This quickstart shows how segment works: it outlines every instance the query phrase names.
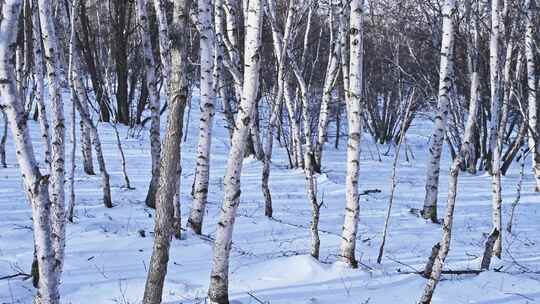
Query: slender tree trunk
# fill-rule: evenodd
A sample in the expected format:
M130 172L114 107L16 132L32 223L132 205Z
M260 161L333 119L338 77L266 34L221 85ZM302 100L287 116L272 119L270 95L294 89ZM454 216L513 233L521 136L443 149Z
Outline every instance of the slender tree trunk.
M178 190L178 182L180 166L180 157L183 126L183 117L188 97L187 66L187 49L186 45L188 29L189 0L174 0L173 22L171 28L172 47L171 54L172 67L170 93L170 108L167 131L164 139L163 150L163 156L160 161L162 170L159 179L158 193L156 200L155 235L154 245L147 278L143 300L143 304L157 304L161 303L164 282L168 264L170 243L173 235L174 197Z
M455 158L450 171L450 175L448 191L448 197L446 214L444 220L442 242L440 243L440 247L434 260L432 269L421 298L419 302L421 304L427 304L431 303L432 296L439 281L441 276L444 263L449 251L451 239L452 224L457 192L458 176L463 161L460 154ZM449 14L448 6L452 5L453 0L448 0L445 6L445 14Z
M340 260L348 266L353 268L357 267L357 261L355 257L356 239L359 214L359 199L358 186L361 138L362 132L362 109L363 61L363 2L360 0L351 0L350 5L349 40L350 41L349 50L350 53L348 65L349 74L348 89L346 93L347 112L348 126L347 161L346 190L346 199L345 218L342 230L342 238L339 256Z
M319 260L320 246L320 240L318 227L320 215L321 204L318 203L317 196L317 181L314 168L315 167L313 150L311 128L310 124L311 120L307 85L300 70L294 61L292 63L294 73L300 88L302 107L303 124L305 141L305 154L304 158L305 162L305 166L304 170L306 179L307 196L312 208L312 218L310 227L311 237L311 248L310 252L312 257Z
M379 253L377 259L377 263L380 264L382 260L389 224L390 218L394 197L395 189L397 185L396 178L396 174L399 157L400 150L407 130L406 125L409 118L411 114L411 108L414 102L414 91L411 95L403 118L399 135L399 139L396 148L392 166L392 172L390 184L391 185L389 202L384 225L382 237L381 244L379 248Z
M86 128L90 131L90 135L94 146L101 176L102 189L103 193L103 202L106 208L113 208L110 186L110 179L107 171L101 143L97 128L91 118L88 108L84 106L84 101L86 97L84 90L84 83L82 77L82 65L80 61L80 57L79 50L74 46L72 55L73 67L73 72L71 78L71 83L77 95L75 99L75 105Z
M0 59L0 105L5 112L13 136L17 158L22 174L25 190L32 206L34 242L37 260L40 261L38 269L40 279L37 294L34 302L38 304L58 304L60 300L58 288L60 274L55 272L57 267L52 235L53 229L51 225L51 204L48 191L48 176L42 176L36 161L30 136L26 121L25 111L17 91L13 64L12 60L15 50L16 29L17 19L21 10L21 0L5 0L0 7ZM64 238L60 234L58 238Z
M474 8L474 13L471 4L471 0L467 0L467 15L469 26L470 26L469 33L473 37L467 39L467 55L470 84L470 95L468 119L465 128L465 133L463 139L463 145L461 150L464 154L462 156L465 165L471 174L475 174L477 161L475 144L476 140L475 136L477 128L477 118L479 114L480 94L480 86L479 69L478 65L479 61L479 51L480 47L479 43L478 16L479 4L475 1Z
M243 92L236 123L236 130L233 135L231 148L228 161L226 174L224 180L224 202L222 207L214 245L212 271L208 295L211 304L228 304L228 279L229 259L232 240L233 227L238 206L240 202L240 179L244 150L249 133L250 119L259 87L259 74L262 18L263 14L261 0L250 0L247 21L245 28L245 56Z
M51 158L52 162L49 192L51 203L51 222L53 238L52 243L55 259L55 269L56 279L59 283L63 265L65 242L65 192L64 188L65 176L65 130L64 105L61 94L60 63L60 48L54 24L53 14L51 9L52 5L50 0L38 0L39 6L39 11L42 34L44 49L44 55L48 78L49 90L52 108L52 125Z
M491 168L492 176L492 213L493 229L499 232L493 248L493 254L500 258L502 249L502 236L501 225L502 220L501 208L502 202L501 185L500 161L502 146L502 140L503 136L500 131L505 127L499 127L501 109L499 93L500 72L499 69L499 40L500 28L499 17L499 0L494 0L491 4L491 23L490 46L490 75L491 97L491 116L489 128L490 133L489 144L489 151L488 155L492 156Z
M74 211L76 195L75 194L75 175L76 161L75 157L76 149L76 113L75 98L77 98L73 84L70 88L70 97L72 102L71 115L71 145L69 180L69 199L67 217L70 222L73 222ZM77 18L78 0L74 0L71 4L70 36L69 45L68 79L71 79L73 66L73 54L75 46L75 25Z
M532 154L533 171L536 183L535 191L540 193L540 149L538 141L539 141L537 117L538 110L537 105L536 80L534 48L535 44L535 27L534 23L535 17L535 1L527 0L525 4L527 12L526 21L525 43L525 47L527 74L527 94L529 119L529 144Z
M0 162L3 168L7 168L6 155L5 147L6 145L8 127L8 123L6 114L4 110L1 110L3 119L3 128L2 136L0 140Z
M422 214L425 219L429 219L433 222L438 222L437 215L437 199L439 180L440 164L444 139L446 131L450 100L449 93L452 87L453 67L453 53L454 29L453 18L455 13L456 7L454 0L450 0L446 2L443 14L443 23L440 61L439 78L439 86L438 107L437 114L435 118L435 126L431 138L427 168L427 172L424 204Z
M150 30L147 9L147 0L137 0L137 11L141 29L140 33L142 42L144 62L146 75L146 82L149 94L150 102L151 117L150 138L151 150L152 176L146 199L146 205L155 209L155 201L159 179L160 169L160 153L161 148L160 131L160 103L159 96L156 85L157 79L155 75L155 66L149 34Z
M320 169L322 166L322 156L324 145L327 140L327 131L330 115L330 101L331 103L333 89L339 75L340 61L340 55L339 35L332 35L331 34L330 43L330 47L329 58L326 70L323 87L323 94L320 109L318 125L317 140L315 146L314 153L316 165ZM329 28L332 34L333 29ZM333 38L336 36L336 39Z
M89 175L95 175L93 161L92 144L90 135L91 131L86 127L83 121L80 122L81 146L83 165L84 172ZM81 101L83 107L85 107L88 111L88 103L85 99Z
M200 36L200 109L201 113L197 151L197 157L193 197L193 204L188 222L188 226L197 234L201 234L204 215L207 201L207 197L209 185L210 159L211 140L214 114L214 102L215 94L213 81L215 79L213 75L214 69L214 38L212 16L212 4L210 0L198 0L198 17Z
M39 14L35 13L32 16L33 27L32 25L33 35L34 71L36 88L35 97L38 110L38 119L40 127L42 141L44 153L44 159L47 167L50 171L51 163L51 147L49 131L49 124L46 112L46 108L43 97L44 93L44 81L43 76L44 68L42 46L41 27L40 25ZM37 12L37 1L34 0L32 4Z
M490 108L489 133L488 150L486 162L487 167L493 176L493 165L494 151L497 145L497 140L501 109L500 100L500 57L499 59L500 51L499 42L501 29L500 18L500 9L499 0L491 1L491 25L489 47L490 86Z

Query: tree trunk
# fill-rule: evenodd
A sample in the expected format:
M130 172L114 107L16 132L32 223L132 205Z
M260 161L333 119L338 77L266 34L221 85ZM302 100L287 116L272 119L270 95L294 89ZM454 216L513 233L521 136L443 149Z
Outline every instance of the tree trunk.
M440 243L440 248L434 261L430 276L429 276L421 298L419 302L421 304L427 304L431 303L431 300L436 287L440 279L445 260L448 254L450 246L454 209L456 200L459 171L463 161L460 153L454 160L450 172L450 176L448 190L448 194L447 209L443 225L443 233L442 240ZM455 3L453 0L447 0L445 7L445 15L450 14Z
M150 30L147 9L147 0L137 0L137 11L140 24L140 33L142 42L144 62L146 77L146 82L149 94L151 115L150 139L151 149L152 176L146 199L146 205L155 209L155 197L156 199L160 170L160 153L161 148L160 131L160 103L159 96L156 85L157 80L155 74L155 64L152 51L151 41L149 36Z
M2 136L0 140L0 162L3 168L7 168L6 156L6 152L5 149L7 137L8 125L7 117L4 110L1 110L2 114L3 120Z
M42 34L44 49L44 55L48 78L49 95L51 100L52 110L52 129L51 154L52 158L51 175L49 188L49 192L51 203L51 222L53 238L52 239L55 261L55 273L59 276L55 279L59 281L63 266L65 243L65 192L64 188L65 176L65 129L64 106L63 100L61 95L60 60L60 53L61 49L58 40L55 28L52 9L52 4L50 0L38 0L39 11Z
M171 54L172 67L170 93L170 108L167 131L164 139L163 150L163 156L161 160L161 173L159 179L158 194L156 198L155 236L154 245L147 278L143 300L143 304L157 304L161 303L163 288L169 256L169 248L173 233L174 197L178 192L178 184L180 165L180 158L184 111L188 98L187 65L187 50L186 46L188 27L189 0L174 0L173 22L171 28L172 47Z
M501 128L503 131L505 126L499 126L501 109L499 93L499 83L500 79L499 64L499 36L500 32L499 13L499 1L492 1L491 6L491 23L490 46L490 75L491 97L491 110L489 148L488 155L492 155L492 161L490 166L492 174L492 213L493 229L499 231L493 249L493 254L500 257L502 249L501 212L502 199L501 190L501 184L500 161L502 146L502 139Z
M240 202L240 179L244 150L249 133L250 119L257 96L259 84L260 51L261 41L262 17L263 16L261 0L250 0L247 21L245 29L245 56L243 92L236 123L237 128L233 135L231 148L228 161L226 174L224 180L224 200L220 215L214 246L213 261L210 284L208 293L211 304L228 304L228 278L229 260L233 228L237 209Z
M12 60L15 50L16 27L18 17L21 10L21 0L5 0L0 7L0 53L0 101L0 105L5 112L13 136L17 158L21 171L26 192L32 207L34 241L37 259L40 263L38 269L40 278L35 303L40 304L58 304L60 300L58 288L60 280L60 273L54 273L58 270L53 243L51 221L51 204L48 191L48 176L42 176L36 161L30 136L26 121L27 119L20 97L17 92L14 68ZM63 235L58 235L58 238L63 238Z
M213 75L214 69L214 38L212 16L212 3L208 0L198 0L198 17L200 36L200 109L201 113L197 151L197 157L193 197L193 204L188 222L188 226L197 234L201 234L204 215L207 201L207 197L209 185L210 159L211 141L214 113L214 102L215 94L213 81L218 79Z
M317 140L315 145L314 154L316 165L318 168L322 168L322 157L324 145L327 140L327 131L330 115L330 104L331 102L333 89L339 75L340 59L340 46L338 40L340 35L332 35L331 36L329 56L323 87L323 94L320 109L318 125ZM330 26L330 32L334 31Z
M359 199L358 186L361 138L362 132L362 106L361 102L362 98L363 70L363 4L361 0L351 0L350 5L349 40L350 41L349 50L350 53L348 65L349 74L348 81L348 91L346 91L347 115L348 123L347 164L346 187L346 199L345 218L342 231L342 238L339 257L341 261L350 267L357 268L357 261L355 257L356 239L359 214Z
M445 135L450 101L449 93L452 87L453 69L453 60L454 28L453 19L456 9L455 0L449 0L446 3L443 15L443 23L440 61L439 78L438 108L435 120L435 126L431 138L427 168L427 172L424 203L422 215L425 219L429 219L433 222L438 222L437 215L437 198L439 182L440 163Z
M81 146L83 165L84 172L89 175L95 175L93 160L92 145L90 133L92 133L81 119L80 126L81 142ZM88 103L86 99L80 100L81 106L85 108L88 113L90 113L88 107Z
M525 4L527 11L526 22L525 45L526 63L527 61L527 83L529 122L529 146L531 150L533 167L533 171L536 183L535 191L540 193L540 153L538 129L537 116L538 111L537 107L536 92L536 81L534 48L535 42L534 34L535 1L527 0Z
M463 145L461 150L463 153L462 157L466 167L471 174L475 174L477 162L475 144L476 140L475 137L477 126L477 117L479 114L480 92L479 65L479 52L480 48L479 44L478 13L479 5L476 1L474 7L474 13L471 4L471 0L468 0L466 5L467 7L467 13L468 23L471 28L467 30L472 37L467 39L467 60L470 82L470 95L468 119L465 128L465 133L463 139Z

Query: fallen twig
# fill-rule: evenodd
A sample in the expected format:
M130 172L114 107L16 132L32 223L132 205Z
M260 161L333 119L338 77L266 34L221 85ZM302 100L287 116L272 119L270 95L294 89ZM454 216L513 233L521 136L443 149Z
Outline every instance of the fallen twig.
M0 280L12 279L13 278L20 277L24 277L21 279L25 280L33 276L30 276L32 275L26 273L20 272L17 273L0 277Z

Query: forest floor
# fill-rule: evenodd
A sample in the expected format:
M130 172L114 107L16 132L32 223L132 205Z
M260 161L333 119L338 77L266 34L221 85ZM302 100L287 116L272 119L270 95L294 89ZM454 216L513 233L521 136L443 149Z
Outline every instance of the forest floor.
M378 161L377 150L369 135L364 136L359 190L378 189L382 192L361 196L361 205L357 252L362 267L353 270L335 265L345 205L345 137L337 150L329 142L324 153L323 173L318 178L318 198L325 203L321 210L321 258L318 262L309 256L311 207L306 198L305 178L301 170L289 170L285 149L276 144L271 171L271 185L275 220L264 217L264 201L260 185L262 164L251 157L245 160L242 176L242 194L235 229L230 271L230 289L232 303L300 304L416 303L424 289L425 279L411 272L422 270L433 245L440 240L442 229L410 213L410 208L421 208L423 201L427 145L433 124L428 120L417 119L407 135L409 162L402 151L397 172L398 180L385 254L381 265L376 263L389 196L392 161L395 148L379 145L382 161ZM147 129L134 136L128 136L128 128L119 127L127 160L127 170L134 190L124 189L120 158L113 129L104 123L99 126L112 185L114 208L108 209L102 205L99 175L87 177L78 166L76 180L77 207L75 223L67 225L65 268L61 286L62 302L75 304L138 303L142 297L153 240L154 212L145 206L144 201L150 176L150 148ZM445 275L436 290L432 303L540 303L540 195L533 192L534 184L529 161L527 161L522 196L516 211L512 235L503 231L503 260L493 262L494 270L475 275ZM491 228L491 178L482 172L476 175L464 173L460 178L451 248L445 269L460 270L478 268L485 241ZM0 277L20 272L29 273L33 254L30 209L24 194L10 134L8 141L8 168L0 170ZM184 240L173 240L164 293L164 303L205 303L212 257L212 244L208 239L185 233ZM208 210L203 232L214 237L223 193L223 179L228 153L228 135L222 113L216 113L211 158L211 176ZM184 224L191 205L190 192L193 178L198 127L198 106L195 98L191 110L186 142L182 146L182 166L181 197ZM0 280L0 303L30 303L35 291L30 280L16 278ZM511 203L515 200L519 169L517 162L503 179L503 226L507 225ZM446 151L442 163L438 213L441 218L445 210L449 157ZM36 154L41 155L39 129L35 122L30 123ZM77 164L81 164L79 147Z

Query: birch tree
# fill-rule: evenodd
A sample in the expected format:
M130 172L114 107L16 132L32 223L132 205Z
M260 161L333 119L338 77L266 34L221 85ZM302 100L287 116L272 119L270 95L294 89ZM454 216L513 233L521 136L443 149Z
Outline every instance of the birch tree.
M438 222L437 215L437 198L439 182L440 164L444 139L446 131L450 100L449 93L452 86L453 60L454 29L453 18L456 11L455 0L446 1L444 9L441 48L440 57L441 55L439 74L439 87L437 113L435 117L435 124L430 143L427 167L424 206L423 205L422 215L425 219L429 219L434 223Z
M55 28L52 10L52 4L50 0L38 0L38 6L44 49L44 55L48 79L49 94L51 103L52 113L52 126L51 159L52 163L51 170L51 180L49 192L51 203L52 242L55 260L55 273L59 274L62 272L65 242L65 193L64 189L65 177L65 130L64 105L61 94L60 63L60 48ZM55 280L60 280L59 275Z
M147 87L149 95L149 100L151 115L150 140L151 148L151 156L152 172L150 184L146 199L146 205L155 209L155 199L159 178L161 146L160 133L160 102L156 84L157 80L155 73L155 64L153 56L151 43L149 35L150 32L147 9L147 0L137 0L137 12L140 25L140 33L142 44Z
M44 81L43 77L44 69L42 42L41 29L39 17L39 14L35 13L32 16L32 30L34 65L35 84L36 88L35 95L38 112L38 119L40 127L42 143L43 144L44 156L46 166L50 171L51 163L51 147L49 125L46 107L44 100ZM37 11L37 0L32 1L33 10Z
M341 33L334 35L333 30L332 19L329 23L330 37L330 47L323 87L323 94L320 109L317 133L317 139L314 150L314 155L317 168L322 168L322 156L324 145L327 140L327 131L330 115L330 101L331 103L333 89L339 75L339 70L341 57L339 38Z
M491 166L492 176L492 213L493 229L499 232L493 248L493 254L500 257L502 248L501 245L502 236L501 225L502 218L501 211L502 204L501 185L500 156L502 148L502 134L499 134L499 123L501 108L499 94L499 81L500 83L499 59L500 11L499 0L493 0L491 3L491 24L489 60L490 72L491 113L489 130L490 134L489 143L489 150L492 154L492 162Z
M535 1L529 0L525 1L526 17L525 47L527 75L527 89L528 111L529 115L528 122L529 126L528 130L529 146L531 150L532 154L533 171L536 183L535 191L540 193L540 148L537 143L539 139L537 117L538 110L536 101L537 95L535 64L535 58L534 54L535 44L535 27L534 23L535 17Z
M363 5L362 0L353 0L350 2L349 41L349 62L347 62L349 74L348 81L348 91L346 91L346 99L348 126L347 159L346 186L346 200L345 217L342 232L342 238L339 256L340 260L348 266L353 268L357 267L357 262L355 257L356 239L357 230L359 215L359 197L358 186L361 138L362 132L362 86L363 76L362 72L363 66Z
M197 234L201 234L204 214L206 206L209 183L210 159L211 140L213 124L214 110L214 102L215 94L213 80L214 82L214 38L212 16L212 2L208 0L198 0L198 25L200 36L200 109L201 113L197 151L197 157L193 197L193 204L188 222L189 227Z
M467 37L467 64L470 82L470 93L468 118L464 134L462 147L461 151L463 152L462 157L465 165L470 173L473 174L476 172L476 152L474 143L476 142L475 135L475 130L477 127L477 117L479 113L480 97L479 49L480 49L479 24L478 16L479 12L479 2L474 0L474 7L471 0L467 0L466 5L467 27L468 33L471 37Z
M237 209L240 202L240 178L243 160L244 149L249 135L250 120L259 88L259 76L262 18L263 14L261 0L251 0L249 3L247 21L245 25L244 78L242 97L236 120L236 129L233 135L224 182L224 200L220 215L214 244L212 268L208 295L211 304L228 304L228 279L229 259L232 240L232 233Z
M172 47L171 52L172 69L171 74L170 98L171 102L167 129L163 145L163 156L161 160L161 172L159 180L158 193L156 198L155 237L143 299L143 304L157 304L161 303L164 282L168 264L170 243L173 235L174 197L178 191L180 163L181 143L183 128L183 117L188 98L187 63L187 48L188 22L190 0L175 0L171 28Z
M54 244L53 233L51 209L51 201L49 197L49 179L47 175L42 175L36 161L30 136L26 121L25 110L16 89L15 68L12 59L15 53L17 20L21 10L21 0L5 0L0 7L0 96L0 106L5 111L14 141L17 159L23 179L25 191L32 207L32 217L35 251L39 264L38 270L40 279L36 296L34 302L38 304L57 304L61 301L58 288L60 275L55 255ZM63 239L63 234L56 237ZM64 232L60 229L59 233Z

